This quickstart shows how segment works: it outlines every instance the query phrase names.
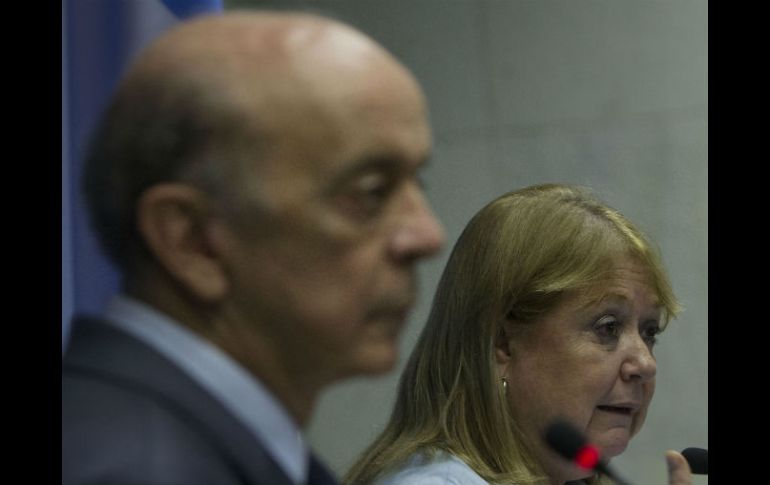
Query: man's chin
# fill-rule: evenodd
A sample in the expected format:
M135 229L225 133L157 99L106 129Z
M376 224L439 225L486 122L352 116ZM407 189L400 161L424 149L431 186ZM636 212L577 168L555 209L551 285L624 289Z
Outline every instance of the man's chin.
M395 369L398 358L398 350L396 345L391 346L385 346L378 348L357 356L354 362L350 362L346 365L340 366L342 368L338 376L338 380L356 377L377 376L389 373Z
M398 358L398 353L397 348L395 348L388 350L382 350L371 356L361 367L361 374L378 375L388 373L395 369Z

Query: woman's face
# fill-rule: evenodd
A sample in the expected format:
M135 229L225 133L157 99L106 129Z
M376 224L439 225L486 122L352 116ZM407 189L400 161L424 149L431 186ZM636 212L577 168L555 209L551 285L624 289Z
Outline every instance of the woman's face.
M548 449L541 438L549 424L557 417L562 417L576 425L607 459L624 451L630 439L642 427L655 387L656 362L652 351L660 325L661 309L656 295L648 283L647 273L635 264L623 264L616 268L615 276L602 287L601 300L588 303L578 295L568 296L552 311L530 325L520 336L510 341L510 362L503 368L509 383L508 400L521 429L532 441L535 453L551 478L556 482L588 476L585 471L571 465Z

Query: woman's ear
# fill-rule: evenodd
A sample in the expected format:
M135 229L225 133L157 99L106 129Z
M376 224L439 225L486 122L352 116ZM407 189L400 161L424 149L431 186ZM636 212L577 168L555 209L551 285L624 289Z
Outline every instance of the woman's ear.
M511 346L512 322L506 319L500 324L494 341L496 362L501 365L507 365L510 361L512 357Z
M151 187L142 194L137 205L137 225L147 247L158 263L170 274L172 278L203 302L209 303L218 301L225 296L228 290L228 282L227 275L216 251L212 250L206 225L211 222L208 207L208 198L205 193L193 187L179 183L166 183Z

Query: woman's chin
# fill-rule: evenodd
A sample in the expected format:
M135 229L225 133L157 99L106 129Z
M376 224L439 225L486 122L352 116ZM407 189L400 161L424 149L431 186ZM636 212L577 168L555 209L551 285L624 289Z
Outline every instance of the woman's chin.
M623 453L626 449L629 443L630 438L627 433L622 433L622 435L612 436L604 440L597 444L601 451L602 457L606 460L608 460Z

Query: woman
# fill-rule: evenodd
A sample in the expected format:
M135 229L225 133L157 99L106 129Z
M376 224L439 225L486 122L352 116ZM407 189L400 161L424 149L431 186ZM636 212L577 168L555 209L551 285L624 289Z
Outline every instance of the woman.
M630 221L579 187L550 184L530 187L501 196L482 209L469 223L453 250L438 287L431 313L401 378L396 404L386 428L362 455L344 479L350 484L484 484L488 483L555 484L586 478L586 483L601 483L602 477L572 465L549 450L542 439L548 425L557 419L568 419L609 459L621 453L642 426L654 389L656 367L652 351L656 336L680 310L663 267L650 241ZM679 453L667 452L672 483L689 483L690 469Z

